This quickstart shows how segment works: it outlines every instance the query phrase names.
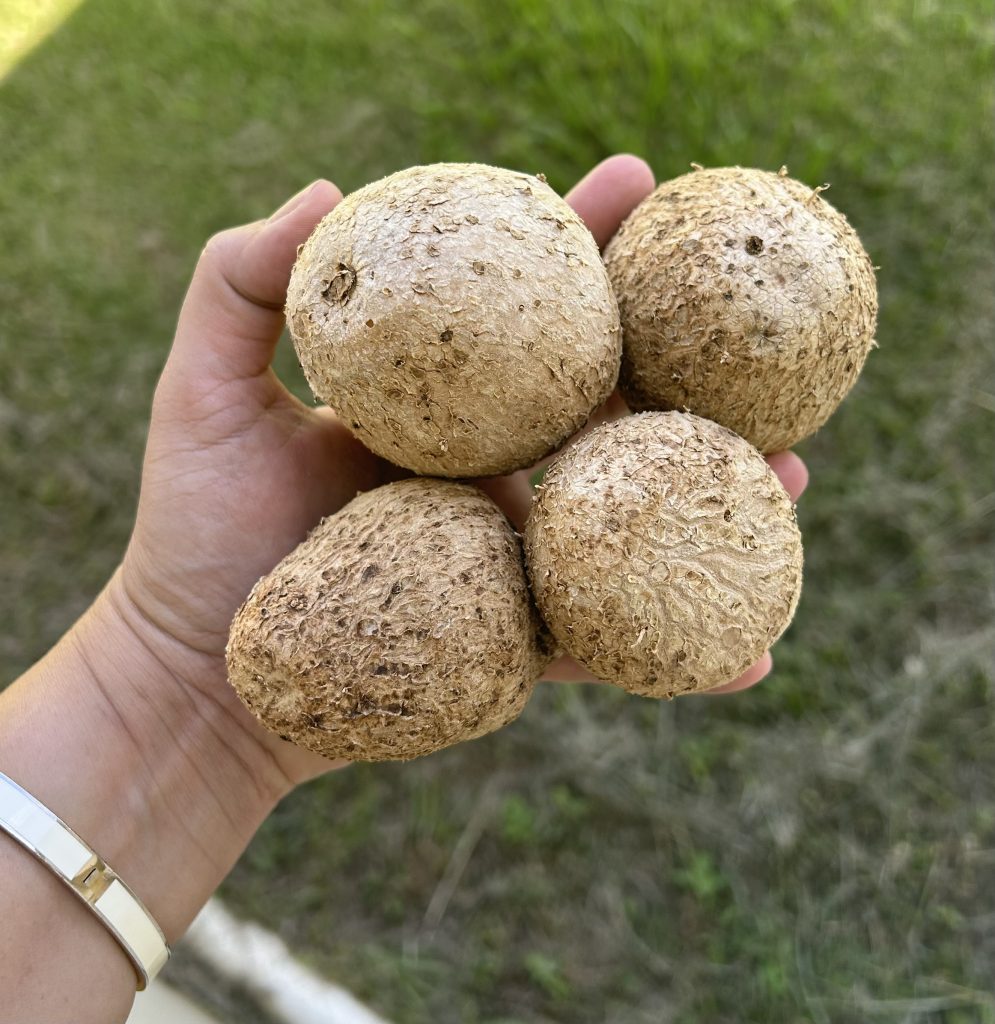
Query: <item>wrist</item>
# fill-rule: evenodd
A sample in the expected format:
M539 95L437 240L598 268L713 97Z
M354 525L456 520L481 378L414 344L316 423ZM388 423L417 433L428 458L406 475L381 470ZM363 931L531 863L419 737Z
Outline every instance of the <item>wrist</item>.
M211 673L225 672L208 658L172 648L170 638L158 635L129 602L116 576L91 608L49 655L0 697L0 757L5 771L76 830L134 890L162 927L169 942L177 940L291 783L258 739L234 720L221 689L211 690Z
M139 735L161 739L164 724L170 724L178 747L191 755L190 770L197 775L206 764L236 767L237 793L224 792L228 772L213 780L219 786L218 799L244 801L251 795L250 804L272 807L300 781L287 771L279 754L279 741L265 730L243 706L228 682L224 655L194 648L176 637L150 614L139 589L132 585L124 568L119 568L89 611L73 629L74 638L92 670L108 681L104 692L124 721L132 724Z
M131 634L169 674L197 707L207 701L241 740L254 739L245 753L263 788L274 791L279 798L295 786L335 768L344 766L346 761L333 761L286 741L264 727L241 702L228 682L224 655L229 623L241 599L232 595L230 586L222 586L219 593L205 580L199 585L162 579L162 565L147 557L148 545L132 543L124 561L101 597Z

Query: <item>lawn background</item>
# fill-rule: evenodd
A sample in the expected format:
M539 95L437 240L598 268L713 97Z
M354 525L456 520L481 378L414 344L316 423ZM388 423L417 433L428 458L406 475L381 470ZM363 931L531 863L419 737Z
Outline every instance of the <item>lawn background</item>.
M611 151L639 152L666 179L697 163L788 167L848 214L880 269L880 343L853 395L819 436L801 446L814 478L799 513L806 540L807 582L797 622L776 650L777 673L751 694L659 704L599 688L543 688L520 722L498 735L409 765L357 767L307 787L286 801L251 846L222 891L230 906L278 930L302 956L401 1024L552 1022L995 1022L995 690L993 602L995 483L993 24L988 2L658 0L403 2L88 0L0 81L0 669L6 682L42 653L93 597L121 555L133 517L149 402L189 272L207 235L224 226L264 215L314 176L331 176L345 191L402 166L435 160L480 160L544 173L561 191ZM25 0L0 0L0 34L12 24ZM284 345L279 369L302 395L300 377Z

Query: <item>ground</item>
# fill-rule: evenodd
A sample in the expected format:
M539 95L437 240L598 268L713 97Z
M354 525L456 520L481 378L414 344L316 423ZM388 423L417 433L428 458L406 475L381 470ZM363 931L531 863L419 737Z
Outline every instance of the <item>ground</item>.
M746 695L656 703L597 687L545 687L518 723L497 735L412 764L350 768L288 798L254 842L223 889L229 905L276 928L301 955L399 1022L647 1022L995 1022L995 688L992 567L995 460L993 22L982 0L870 0L719 2L476 0L321 5L306 1L89 0L0 82L0 566L0 651L7 680L43 652L90 600L121 555L133 516L149 401L186 280L203 240L216 228L262 215L318 174L349 188L417 161L471 158L543 173L561 190L612 150L640 152L664 179L698 163L788 167L851 217L880 271L880 345L852 396L823 432L801 446L814 480L799 509L806 542L806 588L796 623L777 648L775 676ZM279 368L304 393L287 345ZM19 0L6 0L0 19L16 17Z

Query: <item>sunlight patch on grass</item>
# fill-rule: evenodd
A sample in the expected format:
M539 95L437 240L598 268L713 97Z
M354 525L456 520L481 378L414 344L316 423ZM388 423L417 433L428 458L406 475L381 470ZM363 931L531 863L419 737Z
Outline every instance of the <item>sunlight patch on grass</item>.
M23 58L56 29L80 6L83 0L0 0L0 81L9 74Z

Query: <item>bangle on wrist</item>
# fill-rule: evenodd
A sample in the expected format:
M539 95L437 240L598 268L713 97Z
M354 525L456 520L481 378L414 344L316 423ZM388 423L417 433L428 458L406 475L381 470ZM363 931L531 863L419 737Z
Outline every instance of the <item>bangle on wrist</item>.
M45 864L97 915L132 962L138 978L137 989L142 991L168 961L170 950L156 921L135 894L81 838L57 816L6 775L0 772L0 828Z

